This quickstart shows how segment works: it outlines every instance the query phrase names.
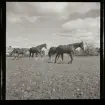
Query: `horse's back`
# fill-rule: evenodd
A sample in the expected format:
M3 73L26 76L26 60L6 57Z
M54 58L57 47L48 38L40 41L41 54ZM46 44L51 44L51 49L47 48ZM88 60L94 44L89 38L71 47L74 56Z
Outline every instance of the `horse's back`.
M73 46L65 45L60 45L56 48L56 52L62 53L60 52L64 53L69 52L73 50L72 47Z
M40 49L37 47L32 47L28 50L31 52L36 53L36 52L40 52Z

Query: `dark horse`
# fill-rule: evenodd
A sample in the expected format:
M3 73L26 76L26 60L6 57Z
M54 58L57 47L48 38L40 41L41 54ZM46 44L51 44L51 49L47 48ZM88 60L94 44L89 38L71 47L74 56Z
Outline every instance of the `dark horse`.
M79 47L84 51L84 46L83 41L79 43L70 44L66 45L59 45L56 49L56 53L55 62L56 64L56 60L59 55L61 55L62 60L63 62L63 54L66 53L70 55L71 59L72 60L68 62L68 64L71 63L72 64L74 52L75 49Z
M41 56L42 58L42 49L43 47L47 49L47 47L46 43L44 44L42 44L35 47L31 47L29 50L30 53L29 58L32 56L33 59L34 54L35 52L37 57L38 56L38 52Z
M14 56L14 60L17 56L18 60L19 58L20 53L22 56L22 58L25 53L27 51L22 48L14 48L10 55L12 56L12 54L16 54Z
M56 48L58 47L50 47L48 54L49 58L49 60L51 60L51 56L55 55L56 53ZM59 54L58 57L59 59Z

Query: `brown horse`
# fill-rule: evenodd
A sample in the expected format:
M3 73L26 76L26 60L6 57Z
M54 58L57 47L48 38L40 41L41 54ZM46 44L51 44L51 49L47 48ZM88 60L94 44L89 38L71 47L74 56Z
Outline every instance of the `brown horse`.
M61 55L62 60L63 62L63 54L66 53L70 55L71 61L68 62L68 64L71 63L72 64L74 52L75 49L79 47L84 51L84 46L83 41L79 43L70 44L66 45L59 45L56 49L56 53L55 62L56 64L56 60L59 55Z
M34 55L34 54L35 52L37 57L38 53L41 55L42 58L42 49L43 47L47 49L47 47L46 43L44 44L42 44L35 47L31 47L29 50L30 54L29 59L31 55L32 59Z
M48 54L49 58L49 60L51 60L51 56L55 55L56 53L56 48L58 47L50 47ZM59 59L60 54L58 57Z

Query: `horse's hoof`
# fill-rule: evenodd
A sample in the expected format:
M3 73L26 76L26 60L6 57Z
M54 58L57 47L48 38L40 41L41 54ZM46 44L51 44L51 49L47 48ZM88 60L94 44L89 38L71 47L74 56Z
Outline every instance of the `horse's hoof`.
M70 64L70 62L67 63Z
M72 64L71 60L69 63L68 61L68 64Z

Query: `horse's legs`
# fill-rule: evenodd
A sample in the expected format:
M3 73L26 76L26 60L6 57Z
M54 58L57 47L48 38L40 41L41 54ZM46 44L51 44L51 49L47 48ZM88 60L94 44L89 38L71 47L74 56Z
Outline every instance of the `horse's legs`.
M17 53L14 53L14 58L11 60L13 60L17 57Z
M51 51L48 55L49 57L50 62L52 59L51 58L52 54Z
M30 60L31 54L31 53L30 51L29 58Z
M40 52L41 59L43 60L42 57L43 57L42 52Z
M20 58L24 57L23 56L23 54L18 54L21 55Z
M51 62L51 55L49 55L49 59Z
M34 55L34 54L33 52L32 55L32 59Z
M16 59L17 55L15 53L13 60Z
M72 60L68 62L68 64L71 63L72 65L73 57L73 53L71 51L70 54L69 54L71 59Z
M13 59L12 59L13 61L16 57L16 54Z
M38 53L36 53L36 57L38 57Z
M61 55L62 61L62 65L63 63L63 52Z
M36 61L38 58L38 53L36 51L35 55L36 53L36 59L35 57Z
M17 57L18 61L19 59L19 55L21 54L18 54Z
M22 55L23 58L24 54L24 52Z
M56 60L59 55L59 53L57 53L55 58L55 62L56 64Z
M43 54L41 54L41 58L43 61Z
M58 54L57 59L58 60L60 56L60 54Z
M43 57L42 53L40 53L41 59Z

